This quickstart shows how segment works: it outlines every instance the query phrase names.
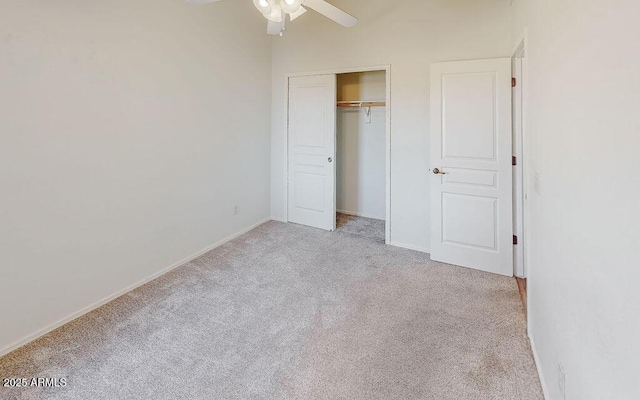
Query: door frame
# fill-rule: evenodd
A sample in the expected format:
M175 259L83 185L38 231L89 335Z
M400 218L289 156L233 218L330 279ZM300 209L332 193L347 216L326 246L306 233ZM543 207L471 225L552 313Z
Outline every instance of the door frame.
M289 144L289 80L293 77L298 77L320 75L355 73L362 72L381 71L385 71L386 75L386 130L385 134L386 142L386 157L385 155L386 167L385 200L385 243L390 245L391 239L391 132L391 64L387 65L336 69L320 71L289 73L285 74L284 116L285 120L285 158L284 173L285 181L284 190L285 202L284 219L288 224L289 218L288 212L289 204Z
M516 84L520 91L520 103L512 98L512 104L514 108L514 116L518 116L519 122L513 132L514 143L520 143L520 146L516 146L514 154L517 158L517 165L513 175L516 179L513 186L514 194L514 209L520 210L521 220L514 218L514 235L518 235L518 243L514 251L514 276L527 279L529 263L528 250L530 211L528 205L528 194L529 183L528 174L529 146L527 146L528 138L526 127L527 115L528 94L527 61L525 47L526 37L522 37L513 51L512 56L512 66L517 62L520 68L513 68L512 77L516 78Z

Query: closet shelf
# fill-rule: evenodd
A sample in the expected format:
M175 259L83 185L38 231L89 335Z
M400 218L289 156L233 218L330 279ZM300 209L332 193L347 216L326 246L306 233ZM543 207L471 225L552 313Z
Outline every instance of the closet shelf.
M386 102L372 101L338 101L337 103L337 107L386 107Z

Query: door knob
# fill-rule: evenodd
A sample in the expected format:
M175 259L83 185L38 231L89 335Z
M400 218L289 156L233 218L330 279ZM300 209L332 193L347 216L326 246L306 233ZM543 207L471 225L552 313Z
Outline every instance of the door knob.
M434 174L441 174L443 175L447 173L445 172L440 171L440 169L438 168L434 168L433 171Z
M332 163L333 162L333 158L331 157L329 157L328 160L329 163Z

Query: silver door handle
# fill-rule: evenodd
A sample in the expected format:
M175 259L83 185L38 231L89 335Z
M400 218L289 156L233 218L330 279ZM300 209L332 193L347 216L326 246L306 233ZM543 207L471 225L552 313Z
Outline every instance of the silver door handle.
M441 172L439 168L434 168L433 171L434 174L439 174L443 175L448 173L445 172Z

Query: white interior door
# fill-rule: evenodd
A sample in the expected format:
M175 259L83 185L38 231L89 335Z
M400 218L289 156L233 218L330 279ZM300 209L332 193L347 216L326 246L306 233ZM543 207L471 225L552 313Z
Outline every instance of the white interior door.
M511 76L511 59L493 59L432 64L431 69L431 220L431 256L434 260L509 276L513 275L512 198Z
M288 221L328 230L335 230L336 219L335 214L335 187L336 171L335 167L336 115L336 74L315 76L293 77L289 79L288 170Z

